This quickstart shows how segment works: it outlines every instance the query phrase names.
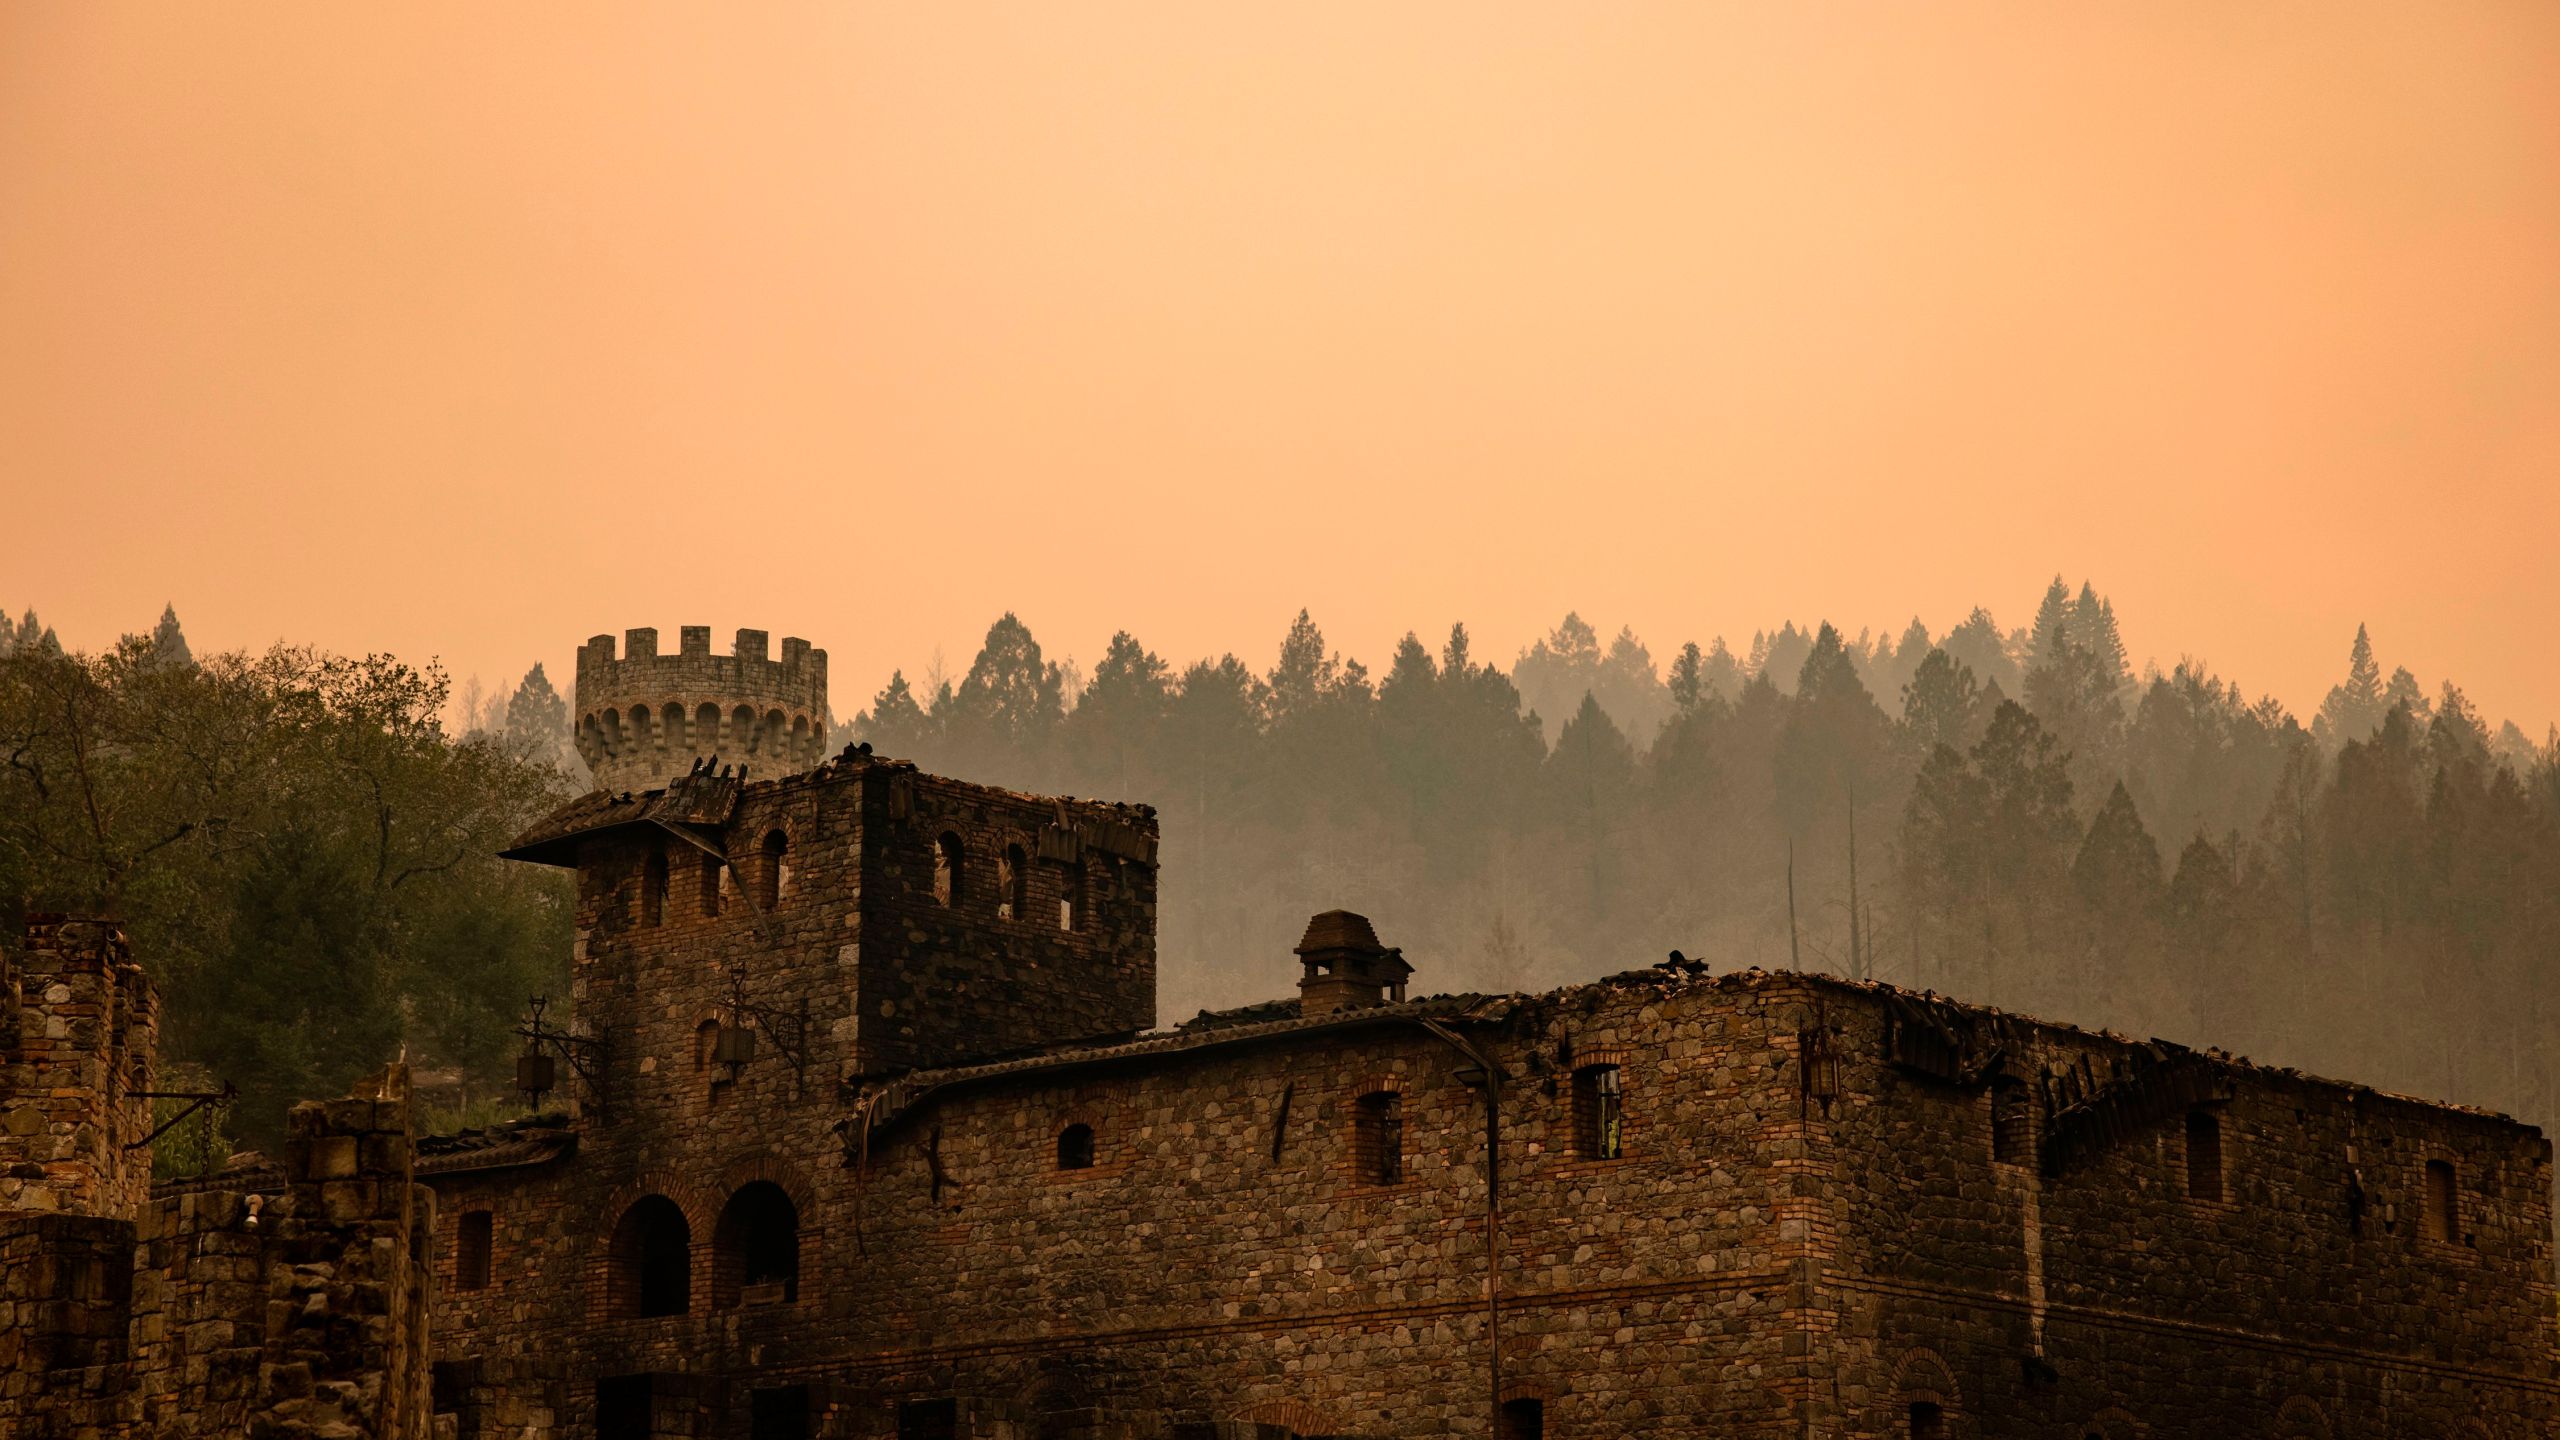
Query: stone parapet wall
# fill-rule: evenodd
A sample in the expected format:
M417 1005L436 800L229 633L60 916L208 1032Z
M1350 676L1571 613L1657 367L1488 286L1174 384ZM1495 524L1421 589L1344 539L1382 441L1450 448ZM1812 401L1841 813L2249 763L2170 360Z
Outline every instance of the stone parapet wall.
M829 736L826 652L795 636L784 639L780 660L769 658L767 631L739 629L730 655L712 655L709 627L683 626L678 654L661 655L655 628L631 628L618 657L613 635L596 635L578 651L575 682L575 742L601 790L640 791L658 788L699 760L718 755L724 764L744 764L757 774L775 776L808 770L824 757Z

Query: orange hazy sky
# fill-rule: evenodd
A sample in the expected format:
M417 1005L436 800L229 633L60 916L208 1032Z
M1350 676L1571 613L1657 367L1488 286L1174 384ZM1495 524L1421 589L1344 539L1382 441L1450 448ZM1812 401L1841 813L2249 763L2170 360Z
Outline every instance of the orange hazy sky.
M2383 654L2540 733L2560 712L2560 7L2538 0L2397 3L1239 4L125 4L16 0L0 21L0 605L37 607L72 645L97 646L175 601L199 650L288 639L427 657L495 682L607 628L758 625L830 648L840 713L941 646L956 670L1001 609L1088 665L1121 625L1176 659L1233 648L1262 664L1298 606L1375 667L1400 632L1463 621L1503 660L1570 606L1655 648L1797 620L1942 629L1979 601L2014 625L2057 569L2113 596L2137 658L2195 655L2307 712L2366 619Z

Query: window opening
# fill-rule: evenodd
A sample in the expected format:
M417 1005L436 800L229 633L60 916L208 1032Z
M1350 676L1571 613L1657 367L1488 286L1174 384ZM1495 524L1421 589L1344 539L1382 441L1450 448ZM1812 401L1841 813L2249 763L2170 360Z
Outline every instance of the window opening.
M1061 1170L1078 1170L1091 1168L1095 1160L1095 1140L1091 1127L1081 1123L1067 1125L1057 1137L1057 1168Z
M663 844L652 848L645 860L642 889L642 920L645 926L655 927L663 922L669 879L668 859Z
M1085 899L1085 873L1082 864L1069 864L1063 868L1058 916L1060 931L1073 932L1081 928L1084 919Z
M486 1210L465 1211L459 1218L456 1245L456 1289L462 1291L480 1290L489 1284L493 1227L493 1214Z
M689 1307L690 1265L690 1228L679 1206L662 1195L650 1195L634 1203L617 1225L611 1248L614 1264L615 1311L624 1316L650 1317L683 1314Z
M700 910L706 918L716 917L721 913L723 864L719 859L705 854L701 867Z
M998 873L999 919L1011 921L1027 918L1027 862L1025 853L1020 845L1007 845L1000 856Z
M2186 1123L2186 1153L2189 1198L2219 1203L2224 1197L2221 1133L2218 1117L2211 1111L2199 1108L2189 1112Z
M1620 1067L1612 1064L1585 1067L1574 1072L1573 1083L1578 1152L1586 1159L1615 1160L1623 1157L1623 1116Z
M1532 1398L1523 1398L1504 1402L1499 1411L1501 1440L1543 1440L1543 1401Z
M787 835L781 830L776 829L767 833L762 842L762 861L756 880L758 909L769 912L778 906L783 869L788 849Z
M933 895L937 904L946 908L954 906L959 897L963 854L961 842L957 834L946 832L935 841L933 877Z
M2034 1159L2034 1109L2032 1095L2023 1083L1995 1084L1992 1093L1992 1123L1993 1157L1996 1162L2020 1165L2032 1164Z
M755 1389L751 1394L749 1440L807 1440L811 1433L809 1396L806 1386Z
M714 1308L791 1302L797 1299L799 1240L796 1208L780 1186L770 1181L754 1181L738 1189L723 1208L714 1233Z
M1946 1433L1942 1407L1934 1402L1919 1401L1911 1403L1908 1410L1908 1433L1911 1440L1943 1440Z
M652 1423L652 1379L646 1374L600 1379L597 1386L596 1429L598 1440L651 1440L655 1433Z
M2423 1205L2421 1219L2421 1237L2433 1242L2452 1243L2458 1238L2458 1190L2456 1170L2449 1162L2431 1160L2425 1163Z
M1399 1184L1403 1178L1401 1094L1382 1090L1362 1097L1357 1104L1355 1132L1356 1159L1361 1178L1368 1184L1384 1186Z

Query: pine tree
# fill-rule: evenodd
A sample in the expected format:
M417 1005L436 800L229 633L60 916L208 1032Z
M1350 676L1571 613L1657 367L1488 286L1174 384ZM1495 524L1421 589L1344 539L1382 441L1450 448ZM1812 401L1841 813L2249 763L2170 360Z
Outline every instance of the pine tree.
M2098 915L2119 921L2131 916L2148 914L2158 906L2164 888L2161 862L2157 846L2141 819L2127 787L2119 780L2089 828L2073 865L2072 882L2083 904Z
M181 667L192 667L195 662L172 604L167 604L150 638L148 652L153 663Z
M933 742L933 724L926 710L916 701L911 687L901 671L895 670L867 708L857 714L851 726L854 739L870 743L881 756L912 759L928 752Z
M503 721L506 737L527 757L561 770L576 771L583 769L572 747L568 705L549 681L541 663L532 666L506 702Z
M1976 743L1989 712L1972 670L1940 649L1931 649L1919 663L1909 684L1903 688L1902 726L1912 753L1926 756L1942 745L1962 752Z
M1792 834L1806 834L1817 822L1826 828L1848 816L1850 806L1876 801L1885 784L1891 746L1891 725L1864 686L1837 630L1824 622L1800 668L1793 702L1779 738L1774 771L1779 806Z
M2330 748L2369 737L2380 722L2386 704L2381 674L2365 624L2359 624L2351 649L2347 677L2329 691L2315 721L2319 736Z
M1323 636L1306 609L1301 608L1282 642L1277 661L1267 678L1267 700L1271 722L1279 726L1311 715L1319 704L1331 695L1341 678L1339 657L1327 653Z
M2030 663L2037 665L2050 664L2071 638L2072 596L2061 575L2057 573L2052 579L2035 615L2028 642Z

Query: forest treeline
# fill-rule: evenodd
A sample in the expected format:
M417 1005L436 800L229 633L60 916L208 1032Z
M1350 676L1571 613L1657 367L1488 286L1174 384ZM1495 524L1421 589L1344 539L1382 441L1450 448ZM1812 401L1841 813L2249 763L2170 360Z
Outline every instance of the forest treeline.
M1888 980L2084 1024L2226 1048L2255 1058L2553 1120L2560 1059L2544 1009L2560 944L2560 735L2485 724L2458 688L2383 670L2360 627L2338 683L2307 722L2193 661L2136 674L2108 599L2055 579L2028 625L2006 630L1980 608L1941 634L1918 622L1888 637L1785 625L1736 654L1724 641L1684 645L1662 666L1629 630L1608 640L1574 615L1503 668L1477 657L1462 625L1435 646L1409 633L1378 673L1334 651L1302 612L1266 666L1225 655L1177 666L1122 632L1088 674L1050 659L1017 618L999 618L964 674L918 687L896 672L843 731L929 768L1024 788L1147 801L1159 809L1164 839L1160 918L1163 1016L1288 992L1296 931L1313 910L1362 909L1417 965L1420 991L1536 988L1586 979L1683 951L1723 968L1793 966Z
M2359 629L2337 685L2307 722L2194 662L2136 673L2105 597L2055 581L2027 625L2007 630L1980 609L1946 630L1849 637L1827 624L1683 646L1661 663L1630 630L1608 639L1574 615L1504 665L1478 658L1462 625L1434 644L1408 634L1378 672L1336 652L1302 613L1269 660L1168 661L1123 632L1088 673L1051 658L1013 615L996 620L964 674L914 683L896 672L838 735L967 779L1154 804L1163 825L1161 1016L1288 993L1305 916L1337 905L1366 911L1416 965L1419 991L1541 989L1651 962L1675 946L1720 968L1797 966L1920 986L2059 1019L2203 1045L2553 1122L2560 1066L2543 1008L2560 939L2560 735L2485 724L2458 688L2384 670ZM505 690L451 693L437 671L292 649L195 659L171 615L102 655L67 654L31 616L0 634L0 901L119 913L163 980L173 1053L249 1091L244 1132L289 1096L329 1092L394 1049L500 1086L525 994L558 990L571 920L556 876L492 858L517 827L586 782L568 743L568 707L539 667Z

